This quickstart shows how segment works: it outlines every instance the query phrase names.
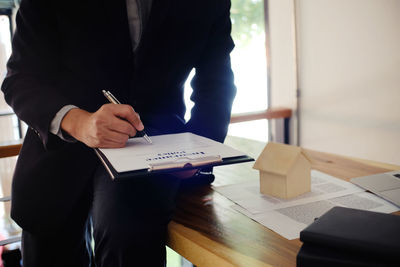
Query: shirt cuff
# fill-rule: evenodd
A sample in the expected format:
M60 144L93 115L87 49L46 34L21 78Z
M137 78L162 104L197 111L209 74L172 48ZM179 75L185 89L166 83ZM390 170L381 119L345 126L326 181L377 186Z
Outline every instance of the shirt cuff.
M50 132L55 135L59 137L63 140L72 143L77 141L77 140L63 131L62 132L61 126L61 122L64 117L68 111L72 110L70 109L79 108L73 105L66 105L58 111L51 122L50 127Z

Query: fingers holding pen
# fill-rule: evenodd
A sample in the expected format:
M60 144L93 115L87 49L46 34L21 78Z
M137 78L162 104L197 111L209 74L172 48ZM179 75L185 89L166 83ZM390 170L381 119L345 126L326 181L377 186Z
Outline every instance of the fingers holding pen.
M88 125L91 129L87 132L92 142L92 147L101 147L106 148L123 147L128 139L132 134L136 134L136 131L132 125L118 117L115 116L112 111L114 107L107 107L104 105L96 112L91 114L90 119Z
M134 111L132 107L128 105L105 104L100 109L93 113L88 112L77 108L75 109L71 109L64 117L61 124L62 129L78 140L84 143L90 147L115 148L124 146L129 137L134 136L138 130L143 130L143 125L138 114Z
M113 131L125 134L131 137L135 136L137 131L140 131L144 129L143 123L141 122L139 114L135 112L131 106L122 104L117 105L111 104L106 104L101 107L99 111L108 114L113 115L109 119L107 123L107 128Z
M114 132L127 135L129 137L133 137L136 135L137 131L130 123L118 117L114 117L114 119L109 121L109 122L107 125L107 129Z
M121 120L105 109L100 109L94 113L91 113L81 109L76 108L70 110L64 117L61 123L61 128L73 137L78 140L93 148L98 147L108 148L119 147L123 147L129 137L129 133L123 133L110 130L108 126L110 122L115 121L121 121ZM126 132L134 131L131 129ZM129 123L125 122L128 125L129 127Z
M145 128L140 118L139 114L135 112L132 106L123 104L115 105L109 104L107 105L111 105L113 109L114 115L119 117L125 120L131 124L136 130L141 131Z
M142 122L141 122L139 114L137 114L131 106L125 105L122 108L118 110L119 114L115 114L126 120L133 125L134 128L139 131L142 131L144 139L150 144L152 144L152 140L149 137L144 131L144 127ZM112 94L111 92L103 90L104 91L102 91L104 95L111 103L116 104L121 104Z

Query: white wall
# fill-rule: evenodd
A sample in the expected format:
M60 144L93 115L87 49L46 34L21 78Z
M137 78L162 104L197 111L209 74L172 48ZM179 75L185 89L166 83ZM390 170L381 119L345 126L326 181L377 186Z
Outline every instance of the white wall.
M267 0L268 10L268 26L269 52L270 88L269 107L285 107L290 108L294 111L294 115L291 121L291 143L296 144L297 142L297 117L295 113L297 109L296 90L297 86L296 71L295 26L294 25L294 4L293 0ZM270 128L274 136L276 130L273 123ZM272 141L277 140L272 136Z
M298 76L298 86L302 92L299 102L300 145L308 148L345 155L391 163L400 165L400 0L270 0L270 6L276 6L278 1L285 2L290 10L283 12L284 16L294 10L297 39L295 53L289 48L274 55L274 46L279 46L273 40L279 41L279 35L273 32L287 31L288 27L279 27L273 17L279 17L279 14L271 14L275 10L270 8L271 53L275 59L271 63L271 95L278 95L283 83L274 84L272 79L282 79L272 71L274 64L281 56L285 60L287 54L297 55ZM275 103L290 103L295 101L292 96L296 89L293 85L290 89L284 89L285 97L274 99ZM285 68L288 77L292 77L295 73L292 68ZM288 46L289 41L281 46ZM289 3L295 3L294 8Z

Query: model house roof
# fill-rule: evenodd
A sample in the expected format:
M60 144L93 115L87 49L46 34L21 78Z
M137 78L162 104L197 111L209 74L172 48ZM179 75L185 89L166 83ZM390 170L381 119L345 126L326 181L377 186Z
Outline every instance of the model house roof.
M282 175L287 175L298 159L299 157L303 156L309 161L310 161L308 157L300 147L287 145L278 143L269 142L264 149L254 164L253 168L258 170L272 173Z

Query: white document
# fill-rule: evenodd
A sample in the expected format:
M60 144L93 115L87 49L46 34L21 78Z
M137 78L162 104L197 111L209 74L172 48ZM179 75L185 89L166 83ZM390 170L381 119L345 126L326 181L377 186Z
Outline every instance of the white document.
M284 237L290 240L299 238L301 231L319 217L335 206L341 206L350 208L366 210L385 213L390 213L400 210L396 206L381 198L367 192L358 193L347 195L326 200L321 200L289 207L272 210L256 214L252 214L245 209L235 204L233 208Z
M347 195L364 191L363 189L350 183L318 171L312 169L311 174L311 191L294 198L287 200L261 194L260 191L259 178L248 182L213 188L218 192L244 208L248 212L252 214L257 214L272 210L318 201Z
M151 137L153 144L149 144L142 138L133 138L128 140L126 147L114 149L99 149L108 160L117 172L125 172L135 170L148 169L149 167L161 164L170 164L181 160L190 161L195 161L202 158L218 157L225 158L244 156L243 153L213 140L190 133L175 134L154 136Z

